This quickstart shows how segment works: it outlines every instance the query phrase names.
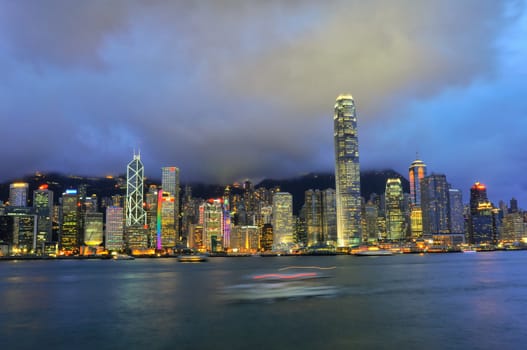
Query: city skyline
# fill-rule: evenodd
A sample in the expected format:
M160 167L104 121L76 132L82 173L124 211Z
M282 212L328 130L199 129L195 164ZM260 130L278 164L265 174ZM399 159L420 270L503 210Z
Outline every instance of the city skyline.
M525 2L429 2L416 4L410 1L370 2L334 1L328 4L311 1L259 3L250 1L239 7L228 1L211 3L159 2L149 6L134 2L114 2L107 4L82 2L73 7L62 1L53 1L44 6L33 3L0 1L0 70L4 83L0 87L0 119L5 147L0 153L0 179L7 181L39 170L88 175L120 174L133 149L142 149L146 176L157 178L160 167L175 164L181 169L181 180L229 183L246 178L285 178L308 172L333 172L332 102L338 93L352 93L357 103L362 170L392 168L404 176L417 151L428 167L428 173L445 173L450 184L462 190L466 200L471 185L477 181L487 184L491 201L515 199L525 202L527 183L522 174L525 157L521 152L527 107L523 94L526 71L523 65L527 52L521 40L527 35Z

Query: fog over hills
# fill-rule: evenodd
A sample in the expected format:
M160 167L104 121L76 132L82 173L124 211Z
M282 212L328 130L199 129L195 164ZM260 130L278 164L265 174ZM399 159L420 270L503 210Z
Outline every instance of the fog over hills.
M32 191L45 183L55 194L54 199L57 203L61 193L70 188L77 188L83 184L87 185L87 195L96 194L98 198L107 197L117 194L125 195L126 191L126 186L125 176L110 178L103 177L99 178L66 175L57 173L39 174L27 176L0 184L0 200L7 201L9 196L9 184L15 181L21 181L29 183L29 199L32 200ZM312 173L286 179L266 179L254 185L255 188L261 187L270 188L279 187L281 191L291 193L293 197L294 214L298 213L304 201L304 192L309 189L320 189L335 188L335 178L333 173ZM401 178L404 192L409 192L409 181L394 170L387 169L382 171L370 170L361 172L361 196L368 199L372 193L382 194L385 190L385 186L387 178ZM226 185L195 183L181 183L181 195L186 185L190 185L193 197L204 198L204 199L217 197L222 195ZM161 184L159 179L146 179L145 184L145 193L150 184ZM232 190L236 192L237 188Z

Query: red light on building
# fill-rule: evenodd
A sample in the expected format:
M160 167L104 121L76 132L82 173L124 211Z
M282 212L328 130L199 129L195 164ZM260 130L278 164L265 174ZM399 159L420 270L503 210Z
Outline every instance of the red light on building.
M48 184L44 184L40 186L39 185L39 190L43 190L48 189L49 185L48 187Z

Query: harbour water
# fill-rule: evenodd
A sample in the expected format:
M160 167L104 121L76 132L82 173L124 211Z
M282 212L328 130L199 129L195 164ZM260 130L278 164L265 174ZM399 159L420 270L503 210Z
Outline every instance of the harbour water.
M204 263L183 263L167 258L122 261L104 260L21 261L0 261L0 343L2 349L68 348L83 349L460 349L525 349L527 340L527 251L457 254L400 255L380 257L327 256L323 257L213 258ZM244 282L250 274L276 272L286 266L334 267L322 283L339 287L341 293L333 297L291 298L243 303L225 302L225 288Z

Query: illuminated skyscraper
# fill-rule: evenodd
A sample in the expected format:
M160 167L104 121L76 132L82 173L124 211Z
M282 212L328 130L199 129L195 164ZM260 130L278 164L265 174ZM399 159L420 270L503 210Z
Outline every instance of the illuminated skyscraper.
M74 253L79 249L81 241L80 228L80 205L78 192L74 189L69 189L61 196L60 230L59 235L60 247L62 250Z
M307 246L312 246L318 244L325 244L336 245L336 208L335 189L327 189L323 191L311 189L305 192L305 200L304 204L307 241Z
M449 210L451 229L451 233L457 234L461 234L465 233L464 210L462 199L462 193L459 189L455 189L451 188L449 191L449 201L450 205Z
M401 240L406 238L406 220L404 215L403 204L404 196L401 181L399 178L391 178L387 179L385 193L385 207L386 223L387 239L392 240Z
M304 205L306 226L306 230L308 246L312 246L323 242L322 229L322 205L321 192L318 190L314 190L310 189L310 190L305 191L305 200Z
M160 215L160 229L161 227L160 238L161 240L157 247L160 248L170 248L176 246L175 213L175 199L173 195L169 192L165 192L164 190L159 190L160 196L158 196L158 203L157 203Z
M421 201L421 181L426 175L426 166L424 162L418 159L411 163L409 170L410 194L410 216L411 234L412 238L417 238L422 236L423 232L422 214Z
M447 234L451 233L450 214L449 216L450 207L449 184L447 183L446 176L438 174L434 174L425 177L421 181L421 188L423 220L423 235L429 237L432 235L443 234Z
M103 242L103 214L98 212L89 211L84 214L84 243L88 246L93 246L93 247L101 245Z
M470 210L468 236L469 243L474 244L495 244L497 234L496 229L496 219L493 212L493 207L488 199L485 185L477 181L471 188L470 193Z
M144 168L140 158L140 154L134 154L133 160L127 165L127 181L126 204L126 226L142 225L146 225L146 214L143 208L144 182Z
M29 186L28 183L18 182L10 184L9 205L13 207L27 207L28 191Z
M329 188L321 192L322 198L322 227L323 239L328 245L336 246L337 242L337 234L336 211L336 193L334 189Z
M143 207L144 183L144 168L140 158L140 154L134 154L133 160L127 165L127 176L126 209L125 246L130 249L143 248L148 248L148 238L146 224L146 212Z
M33 207L35 208L35 212L37 216L37 247L41 247L42 243L51 242L52 238L52 226L53 204L53 192L49 190L47 185L43 185L33 192Z
M113 250L117 251L122 250L124 246L123 237L124 231L123 227L123 223L124 215L122 207L111 206L106 208L106 220L105 243L105 248L109 250Z
M294 243L293 234L292 194L285 192L279 192L274 194L272 199L273 213L272 223L273 229L273 250L279 250L287 249Z
M357 120L354 100L351 95L339 95L337 98L334 111L334 135L335 157L336 200L337 222L337 243L339 247L347 247L353 244L359 243L361 236L361 213L360 180L359 155L357 129Z
M174 247L179 240L179 169L175 167L162 167L162 196L163 200L161 208L161 213L162 247Z
M201 218L200 220L203 226L203 245L206 250L214 252L223 250L224 222L224 211L221 199L210 199L200 206L200 214Z

